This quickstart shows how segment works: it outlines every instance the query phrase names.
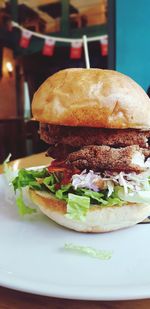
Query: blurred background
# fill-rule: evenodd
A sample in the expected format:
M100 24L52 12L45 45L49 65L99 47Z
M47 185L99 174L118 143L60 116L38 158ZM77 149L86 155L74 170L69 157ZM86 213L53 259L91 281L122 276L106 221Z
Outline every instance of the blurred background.
M70 67L86 67L83 40L83 35L86 35L90 62L91 67L110 69L115 69L128 75L135 79L147 92L150 84L149 72L150 70L150 57L149 55L150 45L148 36L150 24L149 14L150 10L150 0L144 0L140 1L134 0L65 0L0 0L0 164L7 157L8 153L12 153L12 159L14 159L43 151L47 149L47 145L39 139L38 132L38 123L32 120L31 104L33 95L41 83L49 76L62 69Z

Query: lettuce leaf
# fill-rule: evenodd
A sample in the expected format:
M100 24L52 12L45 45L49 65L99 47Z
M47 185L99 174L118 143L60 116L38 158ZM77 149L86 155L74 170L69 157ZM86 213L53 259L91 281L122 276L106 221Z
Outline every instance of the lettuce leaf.
M57 192L56 191L55 184L59 182L55 175L56 174L50 174L48 177L44 178L43 183L46 187L47 188L53 193Z
M15 173L13 169L11 166L10 167L8 163L10 162L11 155L10 153L4 161L3 164L3 170L5 177L9 184L11 183L13 179L16 175L16 171Z
M108 203L106 199L102 198L103 196L104 198L104 194L101 192L96 192L89 189L82 189L79 191L82 196L85 196L89 197L92 204L95 203L97 204L97 202L100 204L105 205L109 204Z
M31 214L36 212L36 209L34 208L32 208L26 205L24 201L22 189L20 189L19 191L19 195L16 197L16 203L18 207L18 210L20 215L24 215Z
M112 252L110 251L102 250L98 250L94 248L85 246L77 245L75 245L71 243L66 243L64 246L65 249L68 250L78 253L84 254L94 258L97 258L103 260L107 260L111 258L112 256Z
M124 200L118 195L118 193L121 187L120 186L116 186L114 189L114 190L110 197L107 198L108 205L106 206L122 206L124 204Z
M123 202L118 195L118 191L120 187L116 187L110 197L108 197L107 192L107 190L106 190L102 192L96 192L89 189L80 189L78 188L75 192L75 194L79 194L81 196L86 196L90 197L90 204L94 204L102 206L113 206L117 205L118 206L122 206Z
M44 168L41 170L29 170L23 169L19 170L18 175L12 182L15 192L18 189L28 186L33 189L37 190L41 190L42 188L41 184L37 181L37 178L43 178L47 176L48 174L47 170Z
M67 208L67 212L66 217L72 219L80 221L85 221L87 213L89 209L90 205L90 197L78 196L74 194L69 193L68 196Z
M57 198L61 200L63 200L67 202L68 200L68 195L70 191L72 188L71 182L70 184L61 186L62 187L58 190L57 190L55 194L56 198Z
M118 197L112 197L114 196L110 197L107 199L107 206L111 206L109 207L114 206L122 206L124 203L125 202Z
M17 188L19 192L18 193L16 199L16 203L18 207L18 211L20 215L31 214L36 212L36 208L32 208L26 205L24 201L22 187L26 186L29 182L27 179L26 175L28 175L28 171L26 170L19 171L17 177L15 177L17 172L18 171L14 171L12 167L7 164L9 163L11 156L11 154L10 153L3 163L3 166L4 174L8 182L8 184L12 186L12 184L16 193ZM30 176L30 183L31 187L35 188L36 190L39 189L39 184L38 184L33 176L33 174L31 178ZM45 175L45 172L44 174L38 171L38 174L36 170L36 174L35 172L34 175ZM13 192L10 193L13 194Z
M18 176L13 179L12 184L14 188L15 194L17 190L18 192L16 199L16 203L18 207L19 213L20 215L31 214L37 211L35 210L37 209L32 208L25 204L23 196L23 192L22 189L28 186L28 187L33 189L34 190L42 190L47 188L47 185L52 192L52 188L51 185L49 186L49 184L55 184L54 177L55 176L51 174L49 177L47 177L49 174L46 168L42 168L44 169L34 170L20 169L18 173ZM43 182L45 181L45 183L43 186Z
M28 186L34 190L42 190L43 188L42 184L36 180L41 178L41 177L45 178L48 174L47 170L44 168L40 170L29 170L23 169L19 170L18 175L12 182L14 188L15 194L17 190L18 192L18 194L16 198L16 203L18 207L19 214L22 215L31 214L36 212L36 209L28 206L29 205L26 205L24 201L23 192L22 188L26 187Z

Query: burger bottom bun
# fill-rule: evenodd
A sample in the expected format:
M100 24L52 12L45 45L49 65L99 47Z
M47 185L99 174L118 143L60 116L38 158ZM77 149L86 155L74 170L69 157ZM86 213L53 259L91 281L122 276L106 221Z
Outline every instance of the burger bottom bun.
M107 232L132 226L142 221L150 215L150 205L146 204L127 204L123 206L103 207L96 205L92 206L89 211L86 217L85 221L79 221L71 219L66 216L66 203L63 201L57 199L51 194L43 192L35 191L30 189L29 192L31 198L34 203L39 207L41 211L51 219L60 225L73 230L81 232L88 232L92 233Z

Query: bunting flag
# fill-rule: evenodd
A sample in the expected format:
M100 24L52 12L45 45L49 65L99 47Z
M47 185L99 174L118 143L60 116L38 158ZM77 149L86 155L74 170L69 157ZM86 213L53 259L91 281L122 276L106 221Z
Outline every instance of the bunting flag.
M44 43L42 49L42 54L46 56L53 56L56 43L57 42L71 43L70 50L70 58L73 59L80 59L82 55L82 43L84 48L85 44L84 43L84 36L77 38L76 39L72 38L54 37L43 34L36 32L31 31L22 27L22 26L17 23L13 21L12 20L10 25L9 25L7 30L10 31L12 30L12 27L20 29L21 33L21 35L19 43L20 47L24 48L28 48L29 45L32 37L35 37L43 40ZM104 35L97 36L91 37L87 37L86 39L87 43L90 42L98 41L100 46L101 54L103 56L107 56L108 52L108 35L106 34ZM85 48L84 49L84 54L86 58Z
M20 47L24 48L28 48L28 46L29 46L32 35L30 31L28 30L23 30L21 31L21 35L20 42L19 43Z
M82 54L82 42L80 41L73 41L75 42L71 42L70 57L72 59L80 59Z
M101 38L100 41L101 45L100 43L101 51L101 55L103 56L107 56L108 54L108 38L107 37L105 38Z
M46 38L44 44L42 52L43 55L48 56L53 56L54 52L55 42L55 40L51 38Z

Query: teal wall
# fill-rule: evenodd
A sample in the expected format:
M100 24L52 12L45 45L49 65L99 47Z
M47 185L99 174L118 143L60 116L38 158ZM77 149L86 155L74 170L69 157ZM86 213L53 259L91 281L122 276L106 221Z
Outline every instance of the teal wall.
M150 0L116 0L116 70L117 70L130 76L136 81L146 90L150 84Z

